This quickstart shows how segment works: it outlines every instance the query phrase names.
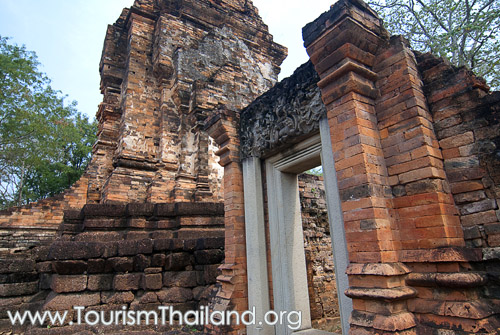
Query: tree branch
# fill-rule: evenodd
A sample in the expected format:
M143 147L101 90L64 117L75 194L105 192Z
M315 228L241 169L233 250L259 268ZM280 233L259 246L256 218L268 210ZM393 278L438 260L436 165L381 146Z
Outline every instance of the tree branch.
M429 12L439 26L447 32L449 32L446 27L437 15L431 10L428 7L422 0L415 0L428 12Z

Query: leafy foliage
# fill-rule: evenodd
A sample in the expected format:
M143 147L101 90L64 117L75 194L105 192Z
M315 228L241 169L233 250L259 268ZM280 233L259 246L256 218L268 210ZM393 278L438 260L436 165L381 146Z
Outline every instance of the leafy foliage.
M410 41L413 49L424 52L429 51L438 56L447 58L453 64L457 66L467 66L477 74L485 78L492 88L500 89L500 1L496 0L409 0L405 1L395 0L371 0L367 3L381 16L387 29L394 34L400 34Z
M318 166L318 167L305 171L306 175L307 174L318 176L323 176L323 171L322 166Z
M96 126L95 122L89 123L88 118L76 111L76 101L66 105L61 94L50 87L50 80L38 70L39 63L34 52L27 51L25 47L9 44L8 39L0 36L0 208L24 204L45 197L55 195L71 185L83 172L90 157L91 146L95 140Z

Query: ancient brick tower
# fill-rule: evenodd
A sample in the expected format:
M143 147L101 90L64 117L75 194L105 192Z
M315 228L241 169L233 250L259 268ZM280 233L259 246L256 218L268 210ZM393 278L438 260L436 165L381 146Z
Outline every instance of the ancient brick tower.
M81 209L87 204L163 203L168 202L221 202L223 194L222 169L215 154L217 147L204 129L204 120L222 105L238 111L275 84L280 66L286 55L286 48L276 44L252 3L244 0L137 0L130 9L124 9L116 23L109 26L106 34L100 66L103 100L97 113L99 125L98 139L93 149L91 162L81 179L61 195L21 207L0 212L0 226L6 230L0 248L0 252L25 249L51 242L62 222L64 210ZM23 234L16 232L21 227Z
M207 304L224 258L225 241L222 170L215 152L224 160L225 151L218 148L205 129L205 119L220 109L241 110L275 84L287 49L275 43L251 2L243 0L137 0L130 9L125 9L116 23L107 29L100 66L102 99L97 115L99 129L90 164L81 179L69 189L56 197L0 212L0 332L13 330L4 310L69 310L74 305L110 309L123 305L133 308L153 308L161 303L169 303L187 311Z
M89 170L88 203L216 201L222 199L220 167L214 157L215 146L203 128L205 117L220 105L239 110L271 87L276 81L280 65L286 54L286 49L275 43L251 2L242 0L192 0L188 1L170 0L138 0L131 9L125 9L116 23L108 28L100 66L102 91L104 99L98 110L99 132Z

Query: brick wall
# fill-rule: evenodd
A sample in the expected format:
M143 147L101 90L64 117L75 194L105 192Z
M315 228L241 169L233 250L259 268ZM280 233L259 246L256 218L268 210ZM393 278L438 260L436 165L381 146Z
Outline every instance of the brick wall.
M40 276L36 269L36 263L34 259L30 258L30 254L26 252L18 257L9 257L8 259L0 258L0 332L5 333L12 329L12 325L8 319L7 311L12 311L18 309L23 309L40 308L40 302L33 302L33 297L39 290L39 280Z
M433 116L436 133L442 152L445 170L455 202L458 208L466 242L469 247L500 247L499 201L500 197L500 92L488 93L488 89L483 81L465 68L456 68L429 54L418 54L419 69L423 79L430 109Z
M61 194L52 198L48 198L22 207L14 207L0 212L0 254L12 253L26 250L42 244L46 244L52 241L56 236L57 231L63 220L64 211L70 209L81 209L87 200L88 175L84 174L72 187Z
M304 234L304 247L305 251L311 315L313 323L313 328L331 331L338 331L340 326L340 317L332 250L330 233L323 178L319 176L315 176L307 174L301 174L299 177L299 192L301 204L302 223Z
M150 310L162 305L170 305L181 311L197 309L208 304L209 297L215 286L218 269L224 259L223 205L217 204L178 203L153 205L149 204L109 205L87 205L81 212L71 211L66 213L62 237L49 245L38 247L20 254L18 258L11 257L0 260L0 325L5 332L12 328L7 318L7 310L72 310L73 305L83 306L87 309L101 311L119 310L124 306L132 310ZM71 314L67 321L75 320L76 314ZM65 333L71 333L74 329L65 329Z
M116 241L125 239L158 238L197 238L203 233L203 237L220 237L224 235L223 203L168 203L162 204L140 203L130 203L126 205L86 204L81 211L69 210L65 212L65 219L60 231L63 240L87 241Z
M490 92L482 79L477 77L466 68L457 68L430 54L417 54L418 66L424 82L430 110L433 115L436 133L443 155L444 167L459 215L466 245L480 251L482 261L472 263L473 268L482 273L486 282L483 293L485 298L498 299L500 284L497 279L500 272L500 113L500 92Z

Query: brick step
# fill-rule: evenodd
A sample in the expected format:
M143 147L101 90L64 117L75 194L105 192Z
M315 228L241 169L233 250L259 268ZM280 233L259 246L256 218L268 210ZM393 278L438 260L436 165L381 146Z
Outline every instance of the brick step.
M96 204L87 204L81 211L75 210L67 210L64 214L64 221L60 228L63 235L74 235L81 232L118 230L134 230L138 231L151 230L175 230L183 228L203 228L207 227L216 228L223 228L224 224L224 206L220 203L162 203L158 204L144 203L131 203L124 205Z
M177 232L178 236L177 237L181 239L193 239L198 237L201 236L205 237L210 238L224 237L224 229L183 229Z

